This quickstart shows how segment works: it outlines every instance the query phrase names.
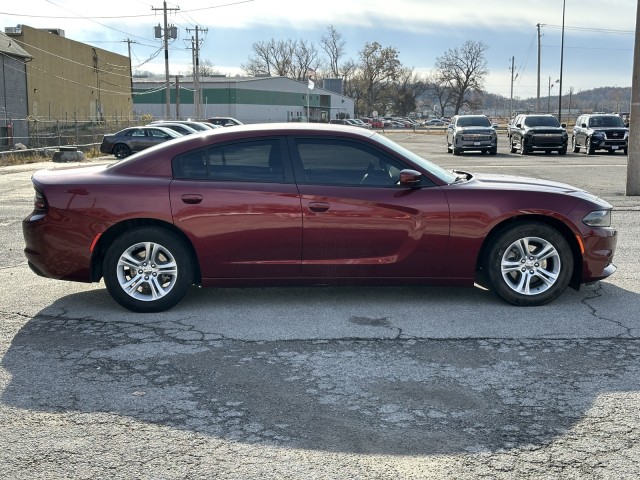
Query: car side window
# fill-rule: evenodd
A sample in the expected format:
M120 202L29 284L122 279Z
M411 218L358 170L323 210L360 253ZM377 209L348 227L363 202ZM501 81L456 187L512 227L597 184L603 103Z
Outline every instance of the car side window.
M127 136L136 137L142 137L146 136L145 131L144 129L136 129L129 132L128 132Z
M279 139L266 139L261 140L226 144L187 152L174 158L173 165L174 177L185 179L205 179L223 181L250 182L269 182L273 183L284 182L284 173L282 153Z
M160 130L156 129L147 129L148 135L151 137L165 137L167 134L164 132Z
M308 139L300 138L295 140L296 145L302 167L303 179L298 179L300 183L334 185L392 186L398 182L403 166L385 154L370 147L354 141L335 139Z

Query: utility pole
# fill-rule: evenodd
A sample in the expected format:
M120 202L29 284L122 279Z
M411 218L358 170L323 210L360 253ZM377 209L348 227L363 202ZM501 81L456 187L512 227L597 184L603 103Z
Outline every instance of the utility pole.
M538 47L537 56L537 97L536 112L540 114L540 91L541 79L540 75L541 63L541 37L540 28L541 26L538 22L537 27L537 43Z
M512 56L511 63L511 69L510 67L511 74L511 78L510 99L510 111L509 115L512 116L513 114L513 86L514 80L517 76L517 73L515 77L514 76L514 68L515 57Z
M203 29L196 25L195 30L195 40L192 36L193 60L193 69L194 97L194 107L196 119L201 119L201 96L200 85L199 62L199 53L200 47L199 32L208 33L208 29ZM186 29L189 32L193 29Z
M180 7L168 8L165 0L162 9L158 8L152 7L152 11L163 10L164 18L164 26L163 33L165 57L165 67L166 89L166 110L165 115L168 120L170 117L170 88L169 65L168 43L170 34L167 21L167 11L178 11ZM172 39L177 37L176 28L172 26L171 29Z
M640 89L640 29L636 28L635 37L634 58L632 78L632 94L630 114L630 129L628 143L628 154L626 192L626 196L635 196L640 195L640 99L638 95L638 89ZM640 26L640 2L637 7L636 26Z
M128 45L129 70L129 72L131 83L130 81L131 94L133 97L133 74L132 70L131 51L131 43L138 43L128 38L124 40Z
M563 0L562 28L561 41L561 50L560 65L559 88L559 94L558 117L558 122L562 123L561 122L562 112L562 90L563 68L564 39L565 21L565 10L566 0Z

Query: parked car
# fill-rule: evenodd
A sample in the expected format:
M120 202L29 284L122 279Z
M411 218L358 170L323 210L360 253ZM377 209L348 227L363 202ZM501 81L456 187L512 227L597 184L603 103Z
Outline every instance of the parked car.
M497 135L496 131L488 117L484 115L455 115L447 128L447 151L455 155L459 155L466 151L479 151L493 155L497 155Z
M506 131L509 141L509 145L511 145L511 137L512 131L516 128L515 125L521 122L521 118L524 114L518 114L511 118L507 124Z
M430 119L426 121L425 121L423 125L426 126L445 126L449 124L449 122L445 120L439 119Z
M352 119L353 123L355 123L355 125L363 128L370 129L372 128L372 125L369 123L367 123L362 120L358 118L354 119Z
M329 124L338 125L355 126L357 125L352 124L350 120L351 119L331 119L329 122Z
M589 155L594 153L598 150L605 150L612 154L618 151L622 151L626 156L628 152L628 138L629 130L620 116L613 114L586 114L578 117L572 133L572 139L571 143L573 152L578 153L582 147L585 149L585 153Z
M161 124L163 128L168 128L177 132L183 135L187 135L199 132L195 129L186 124L169 122L164 122L160 124L151 124L147 127L153 127Z
M177 304L191 286L236 286L286 284L369 284L473 286L476 281L513 305L541 305L556 299L568 285L575 287L607 277L615 271L613 260L617 236L611 225L611 204L571 185L537 179L446 170L381 135L364 129L329 125L285 123L248 125L182 137L113 164L63 170L39 170L32 177L35 193L34 210L23 222L26 256L32 271L49 278L89 282L103 281L114 299L128 309L141 312L163 311Z
M211 123L215 125L219 125L223 127L226 127L240 125L244 124L240 121L234 118L230 117L212 117L207 120L208 123Z
M116 158L121 159L152 146L162 143L175 138L181 137L182 135L173 130L159 126L152 126L129 127L112 134L105 134L100 146L100 153L113 154Z
M186 125L198 131L206 131L211 130L217 128L216 126L207 124L208 123L189 120L157 120L150 123L150 125L157 125L161 126L165 123L177 123L181 124Z
M510 152L515 154L518 150L522 156L535 151L544 151L547 153L554 151L561 155L565 155L567 151L568 137L566 129L566 124L560 124L555 116L548 114L524 114L518 116L515 124L510 131Z

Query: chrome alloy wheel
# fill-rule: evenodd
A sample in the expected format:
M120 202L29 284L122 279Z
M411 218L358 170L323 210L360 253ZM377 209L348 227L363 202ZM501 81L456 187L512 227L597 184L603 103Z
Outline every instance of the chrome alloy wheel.
M178 277L178 268L176 260L170 251L158 243L150 242L139 242L126 249L119 258L117 264L117 278L120 286L130 297L143 301L154 301L164 297L172 290Z
M560 255L556 248L547 240L537 237L524 237L514 242L506 249L501 261L501 272L506 285L515 292L524 295L537 295L549 289L556 283L562 267Z

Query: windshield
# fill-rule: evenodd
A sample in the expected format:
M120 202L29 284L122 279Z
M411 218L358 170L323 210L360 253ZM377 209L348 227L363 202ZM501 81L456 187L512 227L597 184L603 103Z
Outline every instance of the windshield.
M524 124L527 126L532 127L546 126L547 127L561 127L558 121L555 117L549 116L534 116L530 117L526 117L524 120Z
M462 127L476 126L487 127L491 127L491 124L488 118L484 116L470 116L468 117L459 117L457 121L457 126Z
M624 123L621 117L614 115L611 116L593 117L589 119L589 127L625 127Z
M396 143L384 136L376 133L373 138L398 154L408 159L422 168L426 170L447 184L452 183L457 180L457 175L450 171L444 169L438 165L427 160L408 149Z

